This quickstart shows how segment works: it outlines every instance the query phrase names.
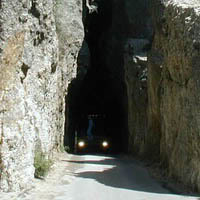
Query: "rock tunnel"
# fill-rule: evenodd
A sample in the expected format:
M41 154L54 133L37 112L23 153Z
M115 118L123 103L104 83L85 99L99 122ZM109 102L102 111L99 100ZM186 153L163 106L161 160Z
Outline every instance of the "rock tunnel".
M75 131L86 131L88 126L88 115L95 115L98 117L94 121L94 127L95 134L109 136L112 140L112 149L114 153L126 152L128 147L127 109L125 84L123 80L123 57L121 44L111 42L112 40L112 25L113 21L112 8L112 1L104 0L95 2L98 7L97 10L89 11L86 7L86 11L83 15L83 21L85 32L85 38L82 49L87 43L90 54L89 62L88 66L81 64L78 66L77 77L71 82L66 99L66 115L65 132L64 145L69 147L72 152L74 147L74 139Z
M73 152L75 131L85 131L88 127L88 115L95 115L100 117L95 131L99 134L110 136L114 142L113 152L127 152L148 159L152 162L159 162L167 174L179 181L200 191L199 151L200 109L199 93L200 89L199 70L200 57L199 4L194 1L188 4L174 0L88 0L90 6L86 5L86 0L80 0L44 1L40 0L24 1L0 0L1 19L0 26L0 94L0 121L1 125L0 136L0 188L6 191L17 191L27 187L33 179L34 171L34 160L38 154L44 153L46 158L54 158L54 151L59 151L63 149L63 126L65 121L65 128L64 145Z

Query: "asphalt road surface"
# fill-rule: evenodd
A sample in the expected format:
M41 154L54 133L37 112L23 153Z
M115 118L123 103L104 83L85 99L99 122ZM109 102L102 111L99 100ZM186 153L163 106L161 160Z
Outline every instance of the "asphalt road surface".
M24 196L18 197L17 200L21 199L32 200L200 200L200 198L173 194L166 189L162 188L160 184L150 177L146 169L143 167L135 160L125 156L120 156L90 155L70 155L63 158L61 162L64 167L62 172L51 184L47 182L38 189L37 187L34 192Z
M61 185L58 191L62 191L61 194L54 198L54 200L158 200L156 199L163 200L196 199L199 198L182 196L170 194L170 192L162 187L154 180L150 177L146 169L134 160L124 156L113 157L109 156L97 155L85 155L79 156L75 155L70 157L70 159L63 160L68 166L66 173L62 178L65 185Z

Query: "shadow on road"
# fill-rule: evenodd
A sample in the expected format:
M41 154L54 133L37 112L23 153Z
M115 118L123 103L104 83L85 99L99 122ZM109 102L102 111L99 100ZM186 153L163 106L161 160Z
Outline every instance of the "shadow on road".
M80 170L76 170L75 173L76 177L79 177L87 179L93 179L100 183L111 187L124 189L131 190L163 194L170 194L170 192L160 186L160 184L150 177L146 169L140 164L136 161L132 159L125 158L125 159L119 156L112 157L106 156L97 156L96 159L92 159L88 158L88 160L83 156L73 156L71 160L62 160L67 161L70 165L74 165L74 169L75 168L79 167Z

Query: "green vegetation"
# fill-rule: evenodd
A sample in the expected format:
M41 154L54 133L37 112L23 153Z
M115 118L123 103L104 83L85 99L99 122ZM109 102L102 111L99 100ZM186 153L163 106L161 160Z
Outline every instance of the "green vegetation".
M64 148L66 152L70 152L70 147L69 146L65 146Z
M65 152L70 152L70 147L68 146L62 146L61 145L60 150L62 153Z
M49 159L47 159L44 153L39 152L35 154L34 162L35 172L34 176L37 178L42 178L46 176L49 170L53 163L53 161Z

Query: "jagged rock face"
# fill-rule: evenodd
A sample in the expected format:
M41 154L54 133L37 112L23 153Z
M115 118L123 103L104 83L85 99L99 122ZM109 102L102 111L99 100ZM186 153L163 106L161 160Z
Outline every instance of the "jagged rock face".
M141 1L125 1L124 11L126 18L127 23L126 26L126 32L124 40L124 44L123 48L124 52L124 62L123 66L124 70L124 77L126 84L127 93L128 113L128 120L129 142L129 152L140 154L144 153L144 149L145 139L147 132L147 51L150 47L153 31L152 29L150 13L148 12L149 2L145 0Z
M167 1L162 4L157 0L157 10L154 21L156 29L154 38L153 47L149 58L150 62L148 74L149 82L149 120L149 126L151 129L150 139L156 141L154 145L160 145L160 152L162 160L169 168L169 173L191 187L200 191L200 172L199 168L200 164L199 159L200 154L199 135L200 124L199 119L199 112L200 108L199 95L200 88L199 79L199 64L200 58L199 54L200 44L199 24L200 20L199 8L200 4L196 1L190 1L189 5L187 1ZM156 136L157 140L154 139Z
M53 8L53 1L1 1L1 41L2 47L0 65L1 69L0 78L1 107L0 116L1 129L0 133L1 141L0 147L1 167L1 176L0 185L2 190L17 190L27 186L29 182L33 177L34 173L34 169L33 164L35 147L36 143L41 150L45 152L49 152L55 147L56 123L52 123L56 118L58 106L54 103L58 97L56 90L57 75L56 68L58 60L58 49L54 18L52 10Z
M60 66L64 66L62 75L64 80L63 84L66 85L65 88L67 88L67 85L71 82L71 80L75 78L77 73L77 59L79 55L79 51L83 45L82 44L84 36L83 26L82 19L82 1L80 0L66 0L62 1L58 1L56 4L55 14L56 18L56 23L57 31L59 42L59 64Z
M124 50L125 50L124 59L125 75L125 79L127 88L128 108L128 116L129 138L129 152L141 154L144 152L144 147L145 137L147 133L147 52L144 51L144 47L149 44L149 41L144 39L128 39L126 42Z
M112 114L111 132L125 150L136 153L152 154L150 158L159 157L169 169L169 174L200 191L199 150L199 112L200 108L199 97L199 61L200 41L199 26L200 18L198 1L191 0L189 5L187 0L180 1L176 0L165 1L157 0L128 0L124 1L114 0L95 0L87 8L86 1L78 0L64 0L60 1L46 0L0 0L0 106L0 189L7 191L23 189L30 185L34 175L34 169L33 165L35 152L42 151L49 157L62 146L63 141L64 127L74 133L74 127L69 118L69 110L77 106L76 101L68 103L76 99L82 105L77 97L80 92L83 81L91 66L94 65L94 75L104 86L106 92L98 93L99 97L103 97L100 102L108 104L103 108ZM152 24L155 32L151 51L148 54L148 80L147 76L147 50L149 50L153 33ZM83 43L84 34L82 18L85 24L86 37ZM153 21L148 10L150 1ZM147 99L146 86L148 90L148 110L147 107ZM66 96L69 91L68 86L72 95ZM67 112L65 112L65 99L67 106Z
M59 44L59 62L58 64L61 71L58 82L59 84L59 88L64 92L61 96L62 102L65 109L62 109L62 119L66 119L60 123L64 126L61 131L65 130L65 135L67 135L65 139L69 140L69 127L71 123L69 116L69 98L67 97L69 92L70 83L76 78L77 74L77 68L83 66L88 65L85 63L89 62L87 58L88 54L80 50L82 49L87 50L87 44L83 44L84 33L84 29L82 21L82 10L83 6L82 4L82 0L63 0L61 1L57 1L55 8L55 15L57 32ZM68 145L69 141L64 144Z
M61 77L59 77L59 83L61 87L65 94L63 97L65 104L65 113L61 113L65 116L64 130L65 128L64 144L72 151L73 144L71 145L74 141L74 131L75 125L74 120L71 113L73 113L74 109L73 105L75 104L77 95L76 95L79 90L80 86L90 64L90 54L87 43L83 41L84 37L84 29L82 19L85 13L85 10L81 10L87 5L81 0L63 0L57 2L55 11L57 32L59 43L59 65L61 69ZM81 102L81 99L77 100Z
M44 152L48 157L52 155L54 149L58 149L62 145L64 130L64 98L68 81L73 77L76 71L76 56L83 39L83 27L78 27L75 31L71 29L73 26L68 27L71 35L70 42L65 40L62 44L58 45L54 12L54 4L52 0L4 0L0 2L0 44L1 42L0 52L0 130L0 188L5 191L18 190L29 187L34 175L34 169L33 165L35 152L40 151ZM76 8L74 12L77 16L79 23L81 22L81 13L82 6L79 0L73 2L71 1L66 1L62 9L66 9L68 18L71 12L67 9L69 5ZM70 60L65 62L59 61L59 57L62 57L64 53L61 53L60 49L65 49L68 44L68 50L66 55L72 55ZM75 22L66 18L61 20L63 25L67 26ZM77 34L77 29L81 32L80 36L75 37ZM78 47L70 49L73 44ZM57 7L59 11L64 13L61 9Z
M160 147L161 131L161 127L160 104L160 84L162 67L163 59L162 45L159 40L156 40L157 36L158 38L161 32L160 27L160 26L162 19L163 10L163 6L160 1L156 0L152 0L152 7L151 5L152 13L152 22L155 34L154 32L154 39L151 50L149 53L148 58L148 84L147 82L148 90L148 133L146 137L145 151L150 155L148 156L154 159L160 159Z

